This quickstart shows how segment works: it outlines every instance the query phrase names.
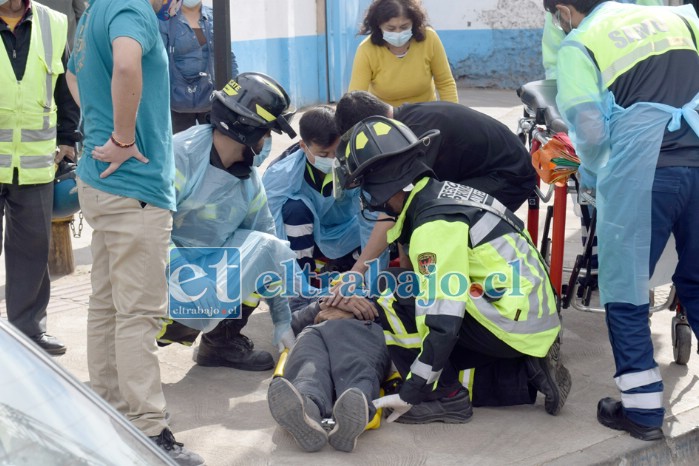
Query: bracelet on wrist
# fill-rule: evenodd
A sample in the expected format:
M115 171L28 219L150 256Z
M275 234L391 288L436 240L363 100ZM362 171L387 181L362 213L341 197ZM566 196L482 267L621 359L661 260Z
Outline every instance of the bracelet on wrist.
M113 132L110 136L110 140L117 146L121 148L127 148L131 147L135 145L136 141L135 139L130 143L124 143L119 141L115 138Z

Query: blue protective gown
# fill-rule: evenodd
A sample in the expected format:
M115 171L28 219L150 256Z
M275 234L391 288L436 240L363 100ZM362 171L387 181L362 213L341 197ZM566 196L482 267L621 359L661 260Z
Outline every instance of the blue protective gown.
M608 89L599 89L603 79L586 49L575 37L585 28L587 17L579 27L571 32L563 42L558 57L558 76L559 88L557 104L570 129L570 135L585 169L597 177L596 189L600 271L599 276L600 296L602 304L612 303L649 304L649 268L650 256L652 188L656 166L665 129L672 131L679 129L680 118L684 117L693 129L699 135L699 117L696 112L697 96L682 108L676 108L661 104L642 102L625 109L617 105ZM691 6L673 8L676 12L695 22L699 20ZM584 96L582 81L598 84L589 86L590 92Z
M373 223L363 219L360 213L359 188L345 191L342 199L336 199L331 196L326 197L304 181L304 172L307 168L307 159L303 150L299 148L288 156L274 163L267 169L262 178L268 197L269 207L275 222L277 238L287 239L282 216L282 207L290 199L302 201L313 213L314 221L314 239L323 254L330 259L340 258L362 246L366 243L373 227Z
M662 377L655 360L650 328L648 324L650 255L652 234L653 186L659 157L664 143L672 139L671 133L680 129L683 117L693 132L699 135L698 94L680 108L645 101L640 97L626 102L625 108L618 104L629 98L623 92L632 87L652 101L655 81L639 86L644 66L656 65L654 79L670 72L651 60L653 56L667 54L673 73L677 73L681 62L677 57L695 54L699 21L692 7L649 7L641 8L604 1L592 10L564 40L558 54L558 87L557 104L570 129L570 134L585 170L596 176L597 218L600 299L606 310L605 316L616 366L615 381L620 392L624 417L641 426L662 427L664 417ZM681 94L684 98L697 90L688 88Z
M295 259L295 255L286 242L279 240L275 235L274 221L270 213L264 188L256 169L252 169L249 179L240 179L210 164L210 154L213 141L213 127L209 125L198 125L174 136L174 145L176 168L175 185L178 210L173 215L172 241L176 247L203 248L235 247L240 251L240 296L244 299L256 291L255 286L258 277L265 272L275 272L281 277L286 276L282 262ZM275 329L275 341L289 327L291 318L289 306L286 298L276 297L267 300ZM181 323L204 332L212 330L222 318L183 319ZM188 262L207 267L212 261L205 256L190 255L185 256Z

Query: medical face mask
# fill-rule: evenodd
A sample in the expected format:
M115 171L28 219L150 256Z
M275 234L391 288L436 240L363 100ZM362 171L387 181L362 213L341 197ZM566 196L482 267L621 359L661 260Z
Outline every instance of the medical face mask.
M201 3L201 0L183 0L183 5L189 8L191 8L195 7Z
M1 6L9 2L9 0L0 0L0 6Z
M322 158L315 155L313 166L325 174L330 173L333 167L333 159L328 157Z
M156 13L157 18L162 21L167 21L177 14L180 9L182 4L182 0L163 0L162 6L160 8Z
M393 32L383 31L383 39L388 43L396 47L401 47L407 43L412 37L412 29L408 29L400 32Z
M268 137L264 139L264 143L262 148L259 153L256 153L253 159L253 166L260 167L271 153L272 143L272 137Z
M557 9L555 13L552 16L552 22L554 27L558 29L563 31L567 35L574 29L572 25L572 15L570 9L566 7L562 7L568 9L568 28L565 27L562 19L561 10Z

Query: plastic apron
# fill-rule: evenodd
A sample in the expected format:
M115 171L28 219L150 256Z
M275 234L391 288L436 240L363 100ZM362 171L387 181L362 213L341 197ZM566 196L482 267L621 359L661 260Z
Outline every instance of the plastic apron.
M283 205L289 200L301 200L312 212L314 219L314 239L323 254L330 259L337 259L366 244L373 225L360 216L359 189L347 190L344 198L337 200L332 196L325 197L303 180L307 160L304 151L299 149L287 157L275 163L267 169L263 176L263 183L268 194L269 204L276 226L276 235L282 239L287 239L282 216Z
M176 170L176 182L177 210L173 216L172 242L178 247L201 248L215 248L226 247L239 248L240 280L229 280L229 296L239 296L244 299L257 291L255 286L259 276L266 272L274 272L285 278L285 270L281 262L295 260L295 255L286 242L275 237L274 222L268 208L264 189L257 171L253 169L249 179L242 180L211 165L209 155L213 141L213 127L209 125L199 125L174 136ZM268 299L271 316L275 326L290 321L290 311L285 298ZM205 332L212 330L222 318L182 319L180 323ZM211 254L222 254L216 251L209 255L197 255L185 249L182 254L188 262L206 267L218 261Z
M665 129L677 131L683 117L698 136L699 134L699 115L696 110L699 105L699 93L692 101L681 108L652 103L638 103L625 110L612 102L609 122L611 145L611 151L607 163L597 169L597 188L599 272L600 295L602 304L614 302L627 303L639 306L649 303L649 274L651 227L652 188L656 166Z

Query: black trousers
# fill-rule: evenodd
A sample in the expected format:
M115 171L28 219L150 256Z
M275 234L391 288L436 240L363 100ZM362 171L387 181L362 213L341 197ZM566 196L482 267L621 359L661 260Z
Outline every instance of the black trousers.
M50 296L50 280L48 268L48 262L53 202L53 182L33 185L18 185L16 171L12 184L0 184L0 245L2 245L2 217L5 217L4 244L6 279L6 305L9 322L29 337L46 332L46 310Z
M292 383L302 395L309 397L319 406L321 414L325 419L331 417L335 400L345 391L350 388L357 388L363 392L370 404L369 420L373 418L375 411L371 401L379 397L380 384L387 378L390 367L390 362L381 327L373 322L350 319L324 321L326 322L308 327L300 334L294 347L288 357L284 370L284 377Z
M468 384L459 381L460 372L469 369L474 370L471 398L473 406L504 406L535 403L537 390L529 385L525 361L526 356L504 343L474 319L470 314L466 313L461 328L459 338L439 379L437 389L433 391L427 400L439 399ZM408 335L418 335L415 317L415 298L396 297L392 304L393 313L402 323ZM390 357L404 380L409 372L412 364L420 353L420 348L411 348L392 344L387 346ZM390 318L383 306L378 306L383 329L391 329ZM387 271L398 276L404 269L388 269Z

